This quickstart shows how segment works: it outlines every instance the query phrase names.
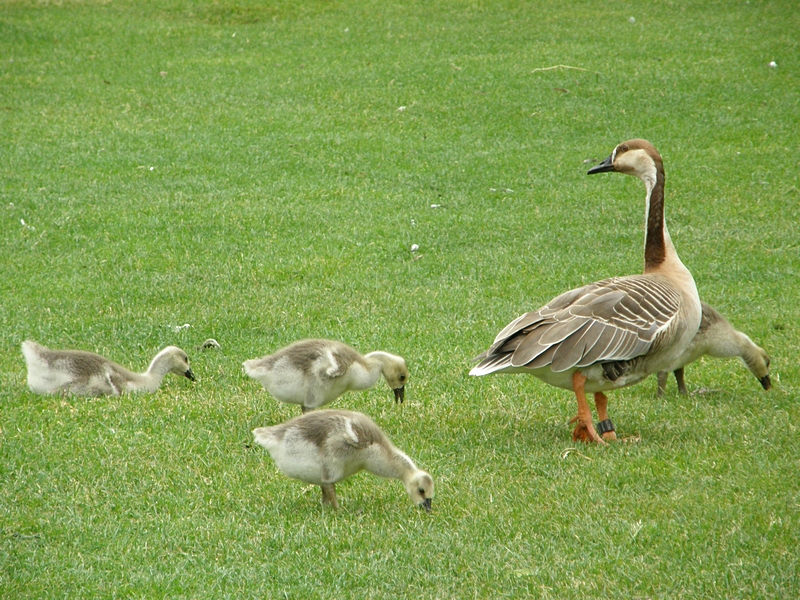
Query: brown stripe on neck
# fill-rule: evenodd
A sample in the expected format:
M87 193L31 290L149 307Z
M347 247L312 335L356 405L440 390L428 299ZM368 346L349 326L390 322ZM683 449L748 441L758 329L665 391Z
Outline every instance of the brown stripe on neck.
M649 209L647 220L647 229L645 245L645 272L654 269L663 263L666 258L666 248L664 220L664 193L665 175L662 162L654 159L657 173L657 180L650 194Z

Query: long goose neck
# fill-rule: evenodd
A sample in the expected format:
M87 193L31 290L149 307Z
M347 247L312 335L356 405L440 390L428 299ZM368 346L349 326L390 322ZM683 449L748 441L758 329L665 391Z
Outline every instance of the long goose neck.
M641 177L647 188L645 253L645 273L661 272L675 279L680 279L685 285L687 290L693 289L696 294L695 282L690 272L681 261L673 245L665 220L664 195L665 174L661 161L654 160L652 170ZM699 296L696 304L699 309Z
M364 356L358 355L348 369L348 373L347 377L348 383L348 389L357 391L368 389L374 386L380 377L382 366L382 362L369 355Z
M157 390L166 374L170 371L170 366L168 358L162 351L152 360L146 372L139 374L135 374L135 381L137 389L146 389L149 391L153 391Z
M737 331L738 342L740 349L739 356L751 372L759 379L768 374L768 365L766 364L764 351L745 334Z
M693 336L680 339L684 351L690 343L700 324L702 312L701 304L693 276L680 259L672 243L665 221L664 198L665 174L660 156L651 156L653 166L639 177L644 181L647 191L647 202L644 274L658 273L670 279L682 292L687 303L684 307L684 315L686 319L686 331Z
M381 477L401 480L405 483L415 474L417 470L416 466L409 457L392 445L388 444L383 449L381 456L382 460L374 461L369 470L372 473Z
M367 378L370 383L365 387L372 387L379 379L383 371L385 365L389 359L389 355L387 353L380 351L373 351L364 356L364 363L368 374Z
M757 356L759 349L746 334L736 330L731 326L720 330L719 334L712 341L710 349L708 353L715 358L730 358L739 357L743 359L746 363L753 362L753 357Z
M659 163L654 163L655 173L650 173L643 179L647 188L647 202L645 252L645 273L657 270L667 259L668 249L675 253L665 222L664 201L664 195L665 175L663 165Z

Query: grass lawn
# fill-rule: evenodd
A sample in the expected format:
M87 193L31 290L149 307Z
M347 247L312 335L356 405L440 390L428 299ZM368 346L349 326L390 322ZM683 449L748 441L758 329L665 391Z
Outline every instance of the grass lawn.
M285 598L800 598L800 454L798 450L800 311L800 13L795 2L490 2L266 1L0 0L0 597ZM634 136L650 139L665 157L667 220L676 249L695 277L701 296L771 353L773 390L767 393L739 362L705 359L685 370L691 395L655 399L656 379L609 395L618 435L640 439L603 448L573 445L567 423L577 408L573 395L524 376L467 377L472 357L485 349L505 323L570 288L642 269L644 186L632 177L584 174L620 142ZM412 374L404 405L395 405L386 385L344 396L332 406L367 412L437 482L432 514L414 509L399 483L361 474L337 486L340 511L322 510L317 489L279 475L267 453L251 444L251 430L298 415L297 407L280 405L242 372L241 362L312 335L340 339L363 351L382 349L405 356ZM20 343L28 337L53 348L90 349L140 371L165 344L189 351L197 383L170 376L156 395L93 399L36 396L28 391ZM196 349L209 336L219 340L221 351Z

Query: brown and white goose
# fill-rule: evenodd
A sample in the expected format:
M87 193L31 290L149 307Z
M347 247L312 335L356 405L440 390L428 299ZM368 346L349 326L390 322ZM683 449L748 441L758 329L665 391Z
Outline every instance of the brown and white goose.
M84 396L118 395L128 392L140 392L153 393L159 388L164 377L168 372L180 375L194 381L195 377L190 367L187 354L178 347L170 346L161 350L151 362L145 373L135 373L108 359L92 352L73 350L51 350L35 342L28 340L22 343L22 351L26 361L28 373L27 378L28 385L32 392L40 394L62 393Z
M668 370L660 371L657 376L658 382L658 397L662 396L665 392L669 371L674 373L680 394L687 394L684 376L684 367L705 355L717 358L740 358L745 365L760 382L764 390L771 390L771 381L769 375L770 358L764 349L755 344L747 335L735 329L716 309L702 301L702 317L699 329L693 340L677 361Z
M605 392L637 383L674 363L685 350L697 332L701 316L700 300L692 275L679 259L667 230L664 213L664 169L661 157L653 145L644 140L634 139L618 145L609 157L587 173L619 172L639 177L646 186L645 274L610 278L561 294L539 309L522 315L505 327L488 350L475 359L481 362L470 371L471 375L480 376L495 372L532 374L549 384L574 391L579 405L573 439L603 443L592 422L592 417L585 393L593 393L600 421L598 428L604 439L616 439L614 428L608 416Z
M434 490L434 481L427 472L420 470L408 456L396 448L375 422L362 413L327 409L307 413L276 426L253 429L255 441L269 452L279 470L289 477L321 486L322 502L338 509L335 491L335 484L362 470L386 478L393 478L402 481L408 495L415 505L430 511Z
M375 351L363 356L354 349L339 341L320 339L307 339L292 343L270 355L243 362L245 374L259 381L278 401L300 405L304 413L329 403L348 391L369 389L374 386L382 375L393 390L396 402L404 402L404 388L409 376L404 358L385 352Z

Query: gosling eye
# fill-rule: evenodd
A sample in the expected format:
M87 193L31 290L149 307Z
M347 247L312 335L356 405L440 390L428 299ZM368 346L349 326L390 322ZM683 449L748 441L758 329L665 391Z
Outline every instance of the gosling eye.
M425 489L423 488L419 488L418 491L419 492L421 496L425 497Z
M406 377L404 374L401 374L399 377L400 382L405 381Z
M768 358L766 358L765 363L767 368L771 367L770 366L770 359Z

